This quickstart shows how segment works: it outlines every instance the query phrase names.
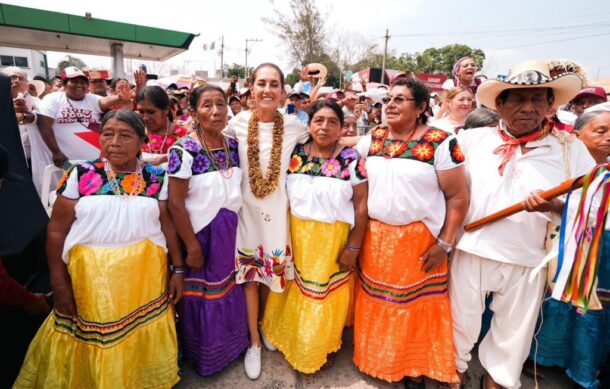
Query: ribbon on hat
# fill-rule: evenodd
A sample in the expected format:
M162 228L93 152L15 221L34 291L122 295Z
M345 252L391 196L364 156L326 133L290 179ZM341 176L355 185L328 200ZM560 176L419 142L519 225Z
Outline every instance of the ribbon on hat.
M509 135L499 124L497 128L500 136L504 143L496 148L493 152L494 154L503 156L502 161L498 168L498 172L502 177L505 168L509 161L513 158L516 148L523 144L533 141L539 140L545 137L552 132L554 125L553 121L544 119L545 121L540 129L524 136L517 138Z

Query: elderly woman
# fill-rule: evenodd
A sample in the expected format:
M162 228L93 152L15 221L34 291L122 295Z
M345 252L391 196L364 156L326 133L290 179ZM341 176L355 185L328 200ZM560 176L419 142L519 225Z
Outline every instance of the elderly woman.
M242 112L229 122L225 133L239 141L239 158L243 170L248 174L242 181L242 194L243 204L239 214L237 238L237 284L244 284L251 346L245 354L245 368L247 376L252 379L258 379L261 369L261 337L258 329L259 307L259 291L263 302L269 290L280 293L285 289L287 279L294 279L288 215L288 198L286 190L286 180L292 151L296 145L308 139L307 127L293 115L282 115L278 110L281 100L285 97L284 76L278 66L270 63L262 63L252 73L253 84L251 100L256 104L249 112ZM266 348L275 349L271 344L266 343Z
M235 285L235 256L238 213L241 206L241 173L236 141L221 134L227 123L227 106L222 89L208 84L195 89L190 96L190 103L193 110L194 131L174 144L170 149L168 166L169 184L169 205L176 228L185 245L187 254L186 263L191 268L187 271L184 297L179 306L180 320L184 354L194 365L200 375L210 375L219 371L239 356L248 347L248 335L245 300L242 285Z
M339 133L343 123L343 112L336 103L329 100L319 100L312 105L309 128L313 141L295 147L288 171L287 189L290 202L291 226L295 274L295 279L288 282L284 293L270 293L263 323L264 334L286 357L288 361L295 369L304 373L314 373L324 365L328 355L340 349L342 332L347 320L352 288L351 272L356 269L356 260L366 228L367 218L367 186L364 162L355 149L338 145Z
M465 86L458 86L448 90L446 97L446 116L443 117L430 123L430 125L434 127L450 133L455 133L464 127L467 116L473 109L474 96L472 90Z
M91 160L100 157L100 122L103 112L114 106L131 102L131 91L127 82L120 83L118 87L119 95L104 97L88 93L89 78L79 69L74 67L68 67L62 71L63 91L48 94L37 107L39 132L52 155L53 163L58 167L62 167L67 160Z
M58 195L48 228L47 252L54 298L54 311L47 319L32 342L15 386L19 388L50 387L73 388L147 388L152 387L169 388L178 382L177 347L173 305L181 299L184 270L178 239L165 204L164 170L141 162L138 157L146 137L143 123L135 113L127 110L110 111L102 120L101 146L104 158L75 165L66 172L57 189ZM174 267L173 274L168 281L168 250Z
M428 90L422 82L414 78L400 78L392 85L386 110L388 127L378 126L359 141L357 148L360 155L365 156L369 183L368 212L370 219L360 256L359 287L356 300L354 336L355 340L354 362L362 372L392 382L406 378L406 386L410 388L424 388L423 375L448 384L459 382L453 356L451 313L447 291L447 268L448 256L465 215L469 200L463 164L464 159L457 141L450 133L427 126L425 113L429 100Z
M481 82L481 79L474 77L478 70L475 60L471 57L465 56L456 61L452 69L452 78L447 79L442 85L443 95L442 99L443 103L437 116L441 117L445 116L447 109L447 93L453 88L457 86L464 86L471 89L472 93L476 96L477 89Z
M188 131L185 127L174 123L174 118L170 111L170 99L165 91L160 86L147 86L140 91L136 97L137 111L141 114L145 125L148 138L148 142L143 145L143 159L157 164L167 162L167 153L170 147L180 139L186 135Z
M558 366L566 369L567 375L579 386L589 389L595 389L601 387L597 375L610 353L610 225L607 220L603 240L603 250L598 267L596 290L602 306L602 310L589 310L584 314L570 304L552 299L546 299L543 304L541 328L532 346L529 358L541 366ZM574 129L579 138L586 146L598 164L606 163L610 154L610 111L595 111L584 114L577 119Z

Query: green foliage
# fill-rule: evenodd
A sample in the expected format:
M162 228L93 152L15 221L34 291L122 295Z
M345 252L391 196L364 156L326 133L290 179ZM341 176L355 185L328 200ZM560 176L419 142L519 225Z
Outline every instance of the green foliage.
M243 65L239 65L239 64L234 63L228 68L227 73L227 77L237 76L238 78L243 79L245 76L245 68ZM254 68L250 67L249 68L249 74L252 74Z
M81 70L82 70L87 67L86 63L80 59L80 58L69 55L67 55L64 59L57 64L57 69L59 73L67 67L72 66L79 68Z
M429 48L420 53L403 53L397 57L394 53L389 53L386 59L386 68L405 71L411 71L419 73L440 73L445 74L451 77L451 71L454 64L457 60L463 57L468 56L473 58L480 69L485 58L483 50L470 48L469 46L460 44L454 44L445 46L441 48ZM347 68L356 71L371 67L382 68L383 54L377 51L372 52L352 65Z

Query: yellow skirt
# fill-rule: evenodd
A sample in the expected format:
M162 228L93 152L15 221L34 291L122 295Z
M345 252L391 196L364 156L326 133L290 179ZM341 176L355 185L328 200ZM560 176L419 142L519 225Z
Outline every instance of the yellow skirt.
M31 343L19 376L13 388L169 388L179 382L177 360L177 344L173 309L168 298L167 257L163 249L149 241L143 241L127 247L117 248L107 248L76 246L70 251L70 261L68 267L77 308L78 316L73 318L52 311Z
M399 381L406 376L413 377L426 376L439 381L455 383L459 381L455 368L450 307L447 291L447 261L428 273L421 271L422 262L418 258L436 241L424 223L417 222L404 226L392 226L370 219L361 254L358 287L356 294L354 334L354 363L363 373L392 382Z
M291 215L291 224L295 278L289 281L283 293L271 292L268 298L262 326L266 337L282 352L293 368L304 373L314 373L324 365L328 354L337 351L341 346L342 332L347 320L353 287L353 278L350 272L341 272L337 261L345 245L351 227L347 223L337 222L332 224L313 221L303 221Z

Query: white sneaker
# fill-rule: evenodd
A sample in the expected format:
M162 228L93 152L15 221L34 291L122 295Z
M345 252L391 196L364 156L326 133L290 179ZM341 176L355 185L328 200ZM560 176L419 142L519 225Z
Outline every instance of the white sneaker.
M272 352L277 351L277 349L265 336L262 327L263 326L259 326L259 333L262 340L262 342L267 350Z
M250 346L247 350L244 361L244 365L246 374L249 379L254 380L258 379L260 375L261 371L261 346Z

